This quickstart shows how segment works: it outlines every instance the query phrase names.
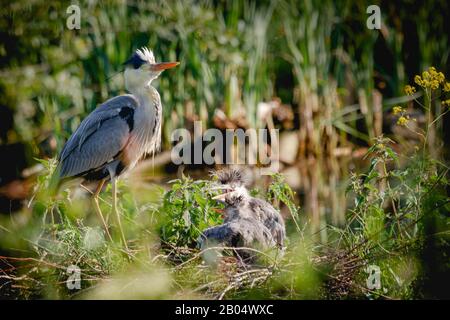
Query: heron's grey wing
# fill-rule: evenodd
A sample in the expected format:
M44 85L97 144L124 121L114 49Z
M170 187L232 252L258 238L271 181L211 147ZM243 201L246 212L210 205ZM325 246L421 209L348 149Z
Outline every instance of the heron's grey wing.
M217 245L222 245L236 247L252 247L256 245L266 247L271 243L273 243L269 230L260 222L254 219L238 219L225 223L221 225L209 228L203 231L200 242L202 248L207 241Z
M254 198L250 202L250 206L252 210L263 224L269 230L272 235L274 241L281 247L283 246L285 238L285 226L284 221L282 217L278 211L271 205L267 202L263 200Z
M202 258L206 263L211 265L215 265L219 262L219 258L222 254L222 249L219 247L227 247L231 246L232 241L230 240L236 235L234 230L230 227L229 222L221 225L208 228L204 230L198 239L198 246L202 251Z
M208 228L203 231L198 241L201 248L204 248L206 244L211 242L216 245L224 245L228 246L231 245L231 240L237 233L235 229L230 226L230 223L226 223L221 225L213 227Z
M135 108L138 106L138 101L131 95L123 95L110 99L98 107L86 118L82 122L78 128L65 145L60 155L60 178L67 177L76 176L99 167L110 161L116 157L127 143L130 131L133 129L133 117Z
M206 251L205 249L213 247L220 247L224 246L237 248L232 251L244 263L252 263L258 257L258 253L250 248L266 249L275 246L274 241L270 232L260 221L252 218L236 219L230 222L204 230L199 240L200 248L206 252L201 255L207 263L217 263L217 256L223 250L215 248L211 253L210 250Z

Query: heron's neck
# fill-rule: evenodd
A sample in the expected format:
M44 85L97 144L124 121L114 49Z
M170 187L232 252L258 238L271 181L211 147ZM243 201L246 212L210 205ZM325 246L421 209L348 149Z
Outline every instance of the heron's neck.
M130 87L126 89L140 101L146 104L150 104L153 100L153 97L156 91L154 87L149 84L147 86L143 87L144 86L134 87Z
M142 84L138 86L131 85L127 85L126 88L126 90L130 92L132 94L136 96L143 96L147 95L150 90L151 84L150 84L143 86Z

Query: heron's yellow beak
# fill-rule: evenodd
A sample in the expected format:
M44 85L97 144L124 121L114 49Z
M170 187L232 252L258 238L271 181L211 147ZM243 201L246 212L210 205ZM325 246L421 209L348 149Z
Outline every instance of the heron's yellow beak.
M228 185L224 185L220 186L212 187L211 190L215 190L213 191L219 190L224 192L214 197L211 199L221 201L223 202L225 200L226 196L234 192L230 186Z
M161 62L163 63L158 63L151 65L151 70L154 71L161 71L175 67L180 64L178 63L180 62Z

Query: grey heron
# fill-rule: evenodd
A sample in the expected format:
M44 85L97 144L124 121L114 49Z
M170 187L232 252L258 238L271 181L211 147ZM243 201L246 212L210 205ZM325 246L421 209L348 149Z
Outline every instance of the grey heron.
M161 137L162 107L159 92L150 84L165 70L177 66L179 62L168 62L156 63L155 58L152 51L145 47L135 51L125 63L124 77L126 90L130 93L114 97L100 105L86 117L65 144L59 156L59 162L56 172L60 182L65 179L78 177L90 181L98 181L98 185L93 195L96 210L108 236L111 239L106 222L99 206L98 197L105 182L111 179L112 189L112 209L117 221L123 243L127 247L126 241L117 207L117 186L116 181L118 176L136 165L139 160L147 154L153 154L160 149Z
M213 244L225 245L231 247L243 247L267 249L274 247L283 250L285 237L285 226L283 218L277 210L266 201L251 196L246 188L247 180L243 171L235 168L229 168L213 173L217 178L218 185L213 189L224 191L213 199L225 203L224 218L224 224L209 228L205 230L199 240L200 247L204 249ZM254 252L246 250L239 250L238 254L245 260L252 261L255 256Z

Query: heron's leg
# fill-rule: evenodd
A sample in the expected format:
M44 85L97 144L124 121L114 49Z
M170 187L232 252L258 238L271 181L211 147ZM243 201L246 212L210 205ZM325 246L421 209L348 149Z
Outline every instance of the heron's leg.
M117 208L117 190L116 177L112 177L111 181L112 187L112 195L113 199L112 210L116 217L118 225L122 240L126 249L128 250L126 239L123 230L121 222L121 220L119 212Z
M94 205L97 213L102 223L106 233L110 241L111 240L112 242L112 238L109 232L109 230L99 205L99 195L106 180L107 179L102 179L104 180L101 180L93 194Z

